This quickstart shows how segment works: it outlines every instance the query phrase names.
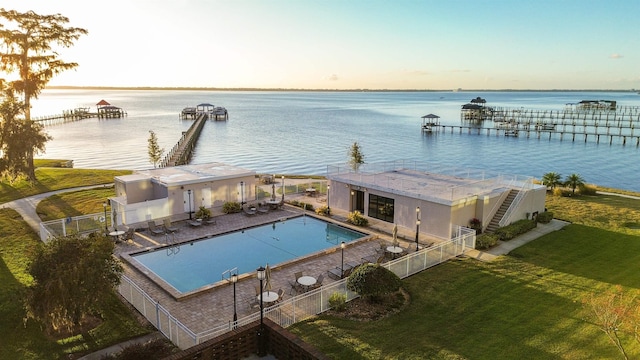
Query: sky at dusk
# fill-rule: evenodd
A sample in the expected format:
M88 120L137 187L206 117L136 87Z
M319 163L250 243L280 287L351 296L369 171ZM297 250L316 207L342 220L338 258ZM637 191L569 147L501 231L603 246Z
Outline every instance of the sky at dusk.
M451 90L456 89L640 89L640 0L549 0L527 1L396 0L391 1L330 0L316 1L294 0L112 0L108 1L46 0L3 0L1 7L22 12L32 10L39 14L59 13L71 19L69 25L86 29L90 32L79 39L73 47L59 51L62 60L79 63L79 67L55 77L49 85L90 86L212 87L221 88L395 89Z

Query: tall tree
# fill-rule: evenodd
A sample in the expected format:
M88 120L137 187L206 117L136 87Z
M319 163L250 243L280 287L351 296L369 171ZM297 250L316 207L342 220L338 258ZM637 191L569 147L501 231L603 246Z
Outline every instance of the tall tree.
M351 147L349 151L349 163L351 167L354 171L357 171L360 165L365 163L364 160L364 155L361 150L360 146L358 142L354 142Z
M29 289L29 294L26 301L27 316L42 321L49 329L56 330L60 329L75 330L86 316L97 313L104 304L102 300L107 299L109 294L119 284L122 267L118 260L112 255L114 244L110 238L100 233L96 233L89 236L75 235L54 238L39 248L29 268L30 273L34 279L34 283Z
M565 181L565 186L567 186L571 188L572 189L572 193L575 194L575 189L578 187L585 185L584 179L578 174L573 173L575 174L568 175Z
M10 87L3 87L3 83L0 79L0 176L11 181L25 174L29 174L29 165L32 160L32 154L35 152L44 151L46 142L51 139L43 130L42 125L29 121L23 121L18 118L23 113L24 105L14 96L14 90Z
M554 172L550 172L544 174L541 180L543 185L548 186L546 187L553 191L556 186L562 185L561 176L559 173Z
M69 48L81 35L88 34L86 29L65 26L70 20L60 14L46 15L40 15L32 11L28 11L24 13L0 8L0 52L0 70L9 73L17 72L18 79L10 82L10 86L18 93L22 94L24 99L24 115L26 123L31 121L31 98L37 98L41 91L53 77L63 71L76 68L78 63L62 61L53 46ZM27 158L27 175L31 180L35 180L35 169L33 163L33 150ZM36 129L32 123L26 128L30 130ZM32 133L28 130L24 135Z
M154 131L150 129L149 133L150 133L148 141L148 153L150 161L156 169L157 164L161 159L164 152L164 148L160 148L158 144L158 140L156 135Z

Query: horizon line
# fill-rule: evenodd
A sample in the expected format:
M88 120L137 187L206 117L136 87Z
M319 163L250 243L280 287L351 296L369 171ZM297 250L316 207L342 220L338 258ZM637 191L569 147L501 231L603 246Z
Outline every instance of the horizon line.
M370 89L366 88L356 89L322 89L300 88L255 88L249 87L229 88L207 87L165 87L143 86L82 86L60 85L54 86L46 86L45 89L82 89L125 90L183 90L187 91L192 90L219 91L287 91L314 92L314 91L323 92L480 92L544 92L636 92L636 89L629 89L625 90L619 89L507 89L464 89L460 88L456 89Z

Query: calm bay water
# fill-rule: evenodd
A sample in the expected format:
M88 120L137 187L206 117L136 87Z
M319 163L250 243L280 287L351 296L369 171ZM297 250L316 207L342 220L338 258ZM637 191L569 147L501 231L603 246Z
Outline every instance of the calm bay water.
M205 102L226 107L229 112L229 120L225 122L207 122L192 160L195 164L217 161L252 169L260 173L325 174L327 165L346 163L351 143L358 141L368 163L402 159L417 160L450 166L486 169L496 172L533 176L539 178L546 172L554 171L564 175L578 173L588 182L604 186L640 191L638 177L640 150L633 141L625 146L615 140L613 144L553 139L496 137L486 135L449 133L421 134L421 116L430 113L439 115L443 124L460 125L460 106L479 96L487 100L487 106L517 107L560 110L567 104L587 100L616 100L619 106L640 106L640 96L631 92L251 92L227 91L46 90L33 104L32 116L50 115L78 107L90 107L95 110L95 104L103 99L125 110L129 116L119 119L86 119L78 122L47 127L46 131L55 138L48 143L46 153L37 157L46 158L73 159L76 168L123 169L144 169L152 167L148 160L147 145L150 129L157 134L160 146L169 151L194 120L179 120L178 115L183 108Z

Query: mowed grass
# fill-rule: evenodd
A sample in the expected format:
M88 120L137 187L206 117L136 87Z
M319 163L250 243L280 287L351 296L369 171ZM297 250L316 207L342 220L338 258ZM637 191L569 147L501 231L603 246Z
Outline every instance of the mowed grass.
M636 211L640 201L631 199L616 200L605 197L595 196L566 199L551 199L557 216L564 218L578 216L583 223L605 224L601 228L579 224L573 224L536 240L488 264L468 258L450 261L403 280L412 297L407 309L396 315L375 322L356 322L322 315L291 327L289 329L333 359L615 359L621 356L602 331L586 320L581 301L588 293L605 291L618 284L628 289L640 289L640 278L637 274L640 261L640 237L616 226L631 211ZM630 338L623 338L631 358L640 358L640 347ZM612 219L605 221L600 214L607 211Z
M0 203L8 202L14 200L34 195L51 191L82 186L109 184L114 182L114 176L130 174L130 170L105 170L83 169L75 169L48 167L38 167L36 170L36 183L32 184L24 180L17 181L13 183L0 182Z
M115 192L113 187L101 188L69 192L53 195L39 202L35 209L42 221L47 221L66 218L66 217L100 213L104 212L103 204L107 198L115 196Z
M11 209L0 209L0 359L56 359L67 358L68 354L89 352L150 332L152 329L140 325L129 308L121 301L115 293L106 300L108 305L100 313L104 321L96 328L90 331L88 339L80 335L57 339L46 336L39 325L33 321L24 322L25 316L23 301L27 288L33 281L28 272L28 266L38 246L42 244L38 235L26 224L18 213ZM37 173L39 185L29 188L4 184L0 192L0 196L5 202L22 192L35 193L56 189L113 182L113 174L129 173L121 171L66 169L39 169ZM49 217L54 217L63 213L93 213L102 211L102 203L106 197L113 196L113 187L102 189L94 189L57 196L50 200L43 200L41 211ZM65 179L64 185L43 185L51 182L54 177L61 177ZM5 193L7 187L14 189L12 194Z

